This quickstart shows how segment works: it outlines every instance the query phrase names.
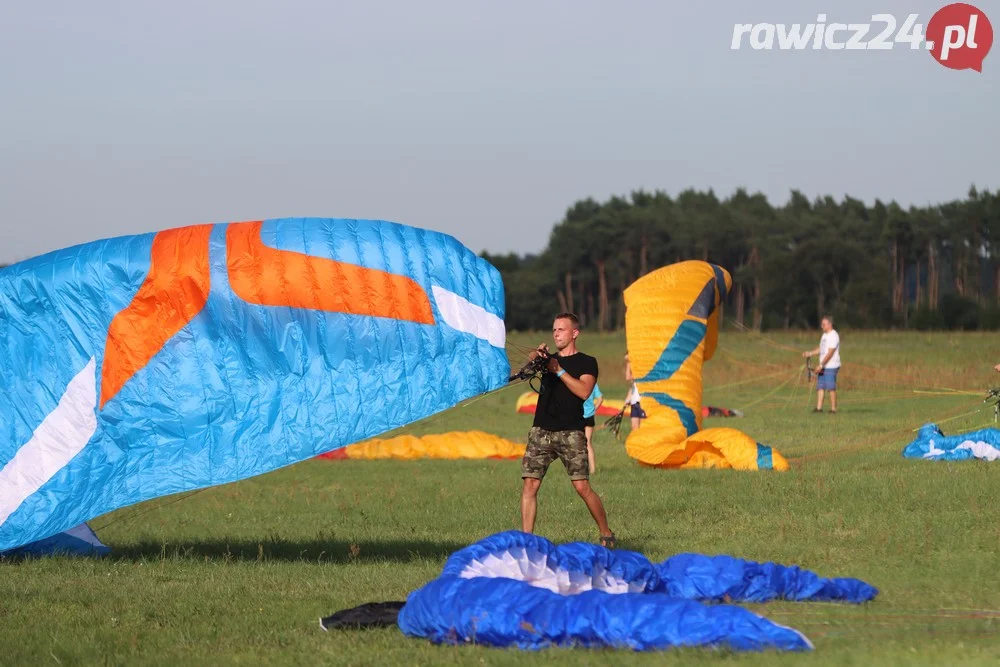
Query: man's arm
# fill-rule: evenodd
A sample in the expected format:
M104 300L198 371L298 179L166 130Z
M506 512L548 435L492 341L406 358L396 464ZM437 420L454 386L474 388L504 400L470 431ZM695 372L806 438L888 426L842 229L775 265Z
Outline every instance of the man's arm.
M596 383L596 377L591 374L582 374L580 378L575 378L567 372L559 373L563 370L559 362L558 357L554 356L549 360L548 367L549 371L557 374L571 392L580 399L585 400L590 396Z
M805 358L818 355L820 353L820 349L818 347L814 349L806 352L801 353L803 354L801 355ZM828 358L829 360L829 355Z
M560 378L574 395L585 401L590 395L596 382L596 378L592 375L582 375L579 379L575 378L568 373L563 373Z

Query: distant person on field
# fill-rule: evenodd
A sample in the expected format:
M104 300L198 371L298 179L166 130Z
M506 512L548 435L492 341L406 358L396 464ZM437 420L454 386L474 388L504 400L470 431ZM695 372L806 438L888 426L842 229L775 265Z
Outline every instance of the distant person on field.
M595 382L593 391L584 403L583 408L583 412L585 420L585 431L587 442L589 469L590 474L595 473L595 461L592 443L592 437L595 426L595 415L597 411L602 405L604 400L603 395L597 383Z
M561 313L554 318L552 335L558 352L550 353L544 343L528 356L533 360L541 355L549 360L542 378L532 427L528 434L526 450L521 464L523 484L521 507L523 532L532 533L536 518L538 490L550 464L558 458L563 464L574 488L587 506L599 529L601 546L615 548L615 534L610 530L602 500L589 485L589 463L583 404L593 391L598 378L598 364L595 358L578 351L575 343L579 334L579 319L573 313Z
M637 430L640 426L642 419L646 418L646 414L643 410L640 403L640 396L635 382L630 363L628 354L625 355L625 381L630 384L630 390L625 400L625 404L630 406L630 412L631 426L632 430Z
M819 355L819 365L816 371L817 375L817 403L814 413L819 413L823 412L824 392L829 392L831 405L831 414L837 413L836 392L836 378L841 365L839 333L833 328L833 317L825 314L821 321L821 328L823 332L819 347L803 353L803 358Z

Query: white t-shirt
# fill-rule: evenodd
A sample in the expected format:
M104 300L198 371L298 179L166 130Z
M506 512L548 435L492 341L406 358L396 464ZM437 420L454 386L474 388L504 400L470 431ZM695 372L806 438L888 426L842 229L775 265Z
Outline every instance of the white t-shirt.
M627 397L626 396L625 405L631 405L640 402L640 395L638 391L635 383L633 382Z
M819 363L822 363L830 349L834 349L834 352L828 363L823 367L833 369L841 367L841 362L839 350L840 341L839 336L836 330L831 329L831 331L822 335L819 348Z

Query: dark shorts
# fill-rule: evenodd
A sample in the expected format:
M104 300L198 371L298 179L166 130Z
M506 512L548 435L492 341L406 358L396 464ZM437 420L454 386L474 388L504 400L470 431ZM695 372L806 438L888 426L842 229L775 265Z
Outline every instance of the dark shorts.
M821 375L817 375L817 389L822 390L836 390L836 381L839 368L832 369L824 369L823 374Z
M528 434L526 450L522 462L522 478L543 479L550 464L557 459L561 460L571 480L589 480L589 464L586 437L584 431L550 431L533 426Z
M592 427L594 427L596 423L595 421L595 417L593 416L589 416L591 417L586 417L584 418L585 424L585 426Z
M635 418L639 418L641 419L646 418L646 414L641 407L640 403L635 403L631 405L630 413L630 417Z

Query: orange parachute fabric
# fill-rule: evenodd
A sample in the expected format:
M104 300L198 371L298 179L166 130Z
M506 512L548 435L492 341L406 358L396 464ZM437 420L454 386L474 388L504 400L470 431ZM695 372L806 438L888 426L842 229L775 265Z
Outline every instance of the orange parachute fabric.
M402 435L387 439L371 439L323 454L316 458L333 459L395 459L410 460L426 458L441 459L516 459L522 458L526 446L480 430L461 432L455 431L441 434L432 434L419 437L411 435Z

